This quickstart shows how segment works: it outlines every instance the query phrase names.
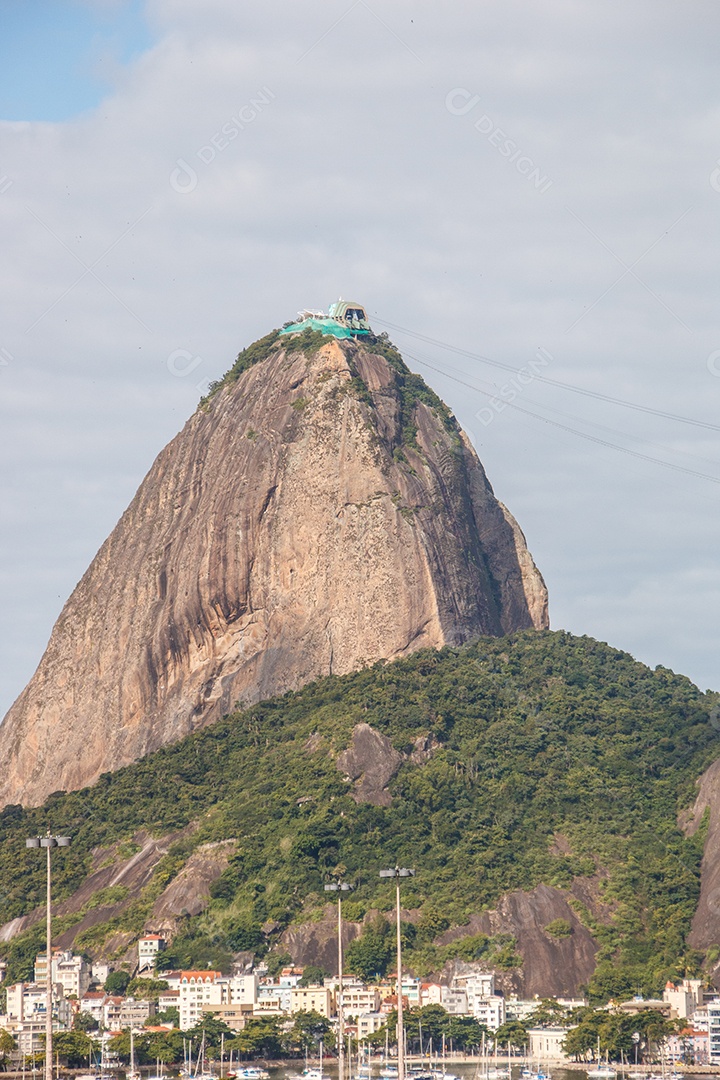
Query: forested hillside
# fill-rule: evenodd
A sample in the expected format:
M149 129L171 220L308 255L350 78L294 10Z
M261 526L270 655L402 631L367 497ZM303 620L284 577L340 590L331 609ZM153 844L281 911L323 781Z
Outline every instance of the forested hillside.
M120 904L121 912L80 933L74 945L99 956L118 932L139 934L152 924L153 903L196 850L209 842L234 839L228 865L213 884L205 912L180 919L166 963L230 965L233 953L243 949L278 959L285 927L321 918L325 900L322 883L340 870L357 885L345 914L367 925L355 952L359 967L371 947L383 950L384 926L371 912L392 909L392 885L378 880L377 870L396 861L416 868L417 876L403 887L408 965L424 975L454 956L482 960L506 971L523 963L515 942L478 933L438 945L440 935L494 905L511 890L530 890L541 883L565 890L581 879L597 899L595 906L571 898L573 909L601 947L591 989L595 1001L614 993L659 990L668 976L697 970L703 957L686 949L686 936L698 896L703 830L687 839L677 827L677 813L693 801L695 780L720 751L717 730L707 721L712 702L686 679L660 667L654 671L602 643L560 632L528 632L455 650L428 651L340 678L331 677L241 712L102 780L85 791L54 795L40 808L7 807L0 817L1 921L25 914L43 901L44 863L25 847L25 838L49 828L72 835L73 846L55 860L57 899L75 894L93 865L92 851L101 848L128 856L141 829L161 837L183 829L138 895L94 896L77 912L57 917L56 932L67 931L94 905ZM404 758L389 786L389 806L356 802L357 788L335 763L361 722L387 737ZM10 963L9 980L26 974L43 932L40 924L0 946ZM559 939L571 933L565 924L546 930Z

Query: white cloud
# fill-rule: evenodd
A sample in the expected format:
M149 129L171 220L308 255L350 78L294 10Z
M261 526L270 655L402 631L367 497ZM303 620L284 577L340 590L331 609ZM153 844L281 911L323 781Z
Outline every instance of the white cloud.
M7 706L32 672L58 610L159 450L195 407L200 382L223 373L239 348L307 305L325 305L339 293L356 296L381 318L520 368L543 346L552 355L551 377L714 422L720 385L705 363L720 342L715 317L718 246L714 241L720 196L710 182L720 154L714 48L718 16L716 4L696 4L693 19L669 1L612 8L547 0L536 5L411 2L237 5L228 0L153 1L146 10L158 44L115 75L115 90L97 108L66 124L0 124L0 174L12 182L0 196L2 322L0 345L12 359L0 371L3 457L3 619L2 701ZM715 685L717 486L634 459L506 408L487 428L476 417L488 398L412 362L443 395L475 438L491 481L519 518L550 585L553 624L611 639L611 643ZM720 477L717 434L634 413L535 383L517 401L523 407L561 410L560 422L597 435L593 421L612 430L601 437ZM400 346L461 378L503 385L507 374L396 334ZM542 194L478 125L484 115L553 183ZM445 96L459 86L479 100L465 116L448 113ZM186 378L171 374L166 359L178 349L202 360ZM180 158L197 179L185 194L170 184ZM243 129L223 146L222 128L241 118Z

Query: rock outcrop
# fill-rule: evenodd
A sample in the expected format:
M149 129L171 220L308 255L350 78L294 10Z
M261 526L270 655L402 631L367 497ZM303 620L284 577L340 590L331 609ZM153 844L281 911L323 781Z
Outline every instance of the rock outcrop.
M698 781L698 794L692 810L684 815L680 823L689 835L694 834L704 821L707 813L707 836L705 841L701 871L701 890L688 941L692 948L704 950L717 943L720 938L720 760L713 762Z
M386 786L394 776L403 760L403 755L394 749L390 740L384 735L365 723L355 725L350 746L338 758L336 763L339 770L345 774L348 780L355 782L352 794L357 803L367 802L377 806L390 806L392 799Z
M579 894L585 900L583 880L578 878L569 892L541 884L530 892L514 891L504 895L495 909L473 917L468 925L448 931L438 939L437 944L445 945L471 934L483 933L488 935L509 934L515 939L517 950L522 958L522 966L510 972L496 972L498 985L507 994L513 993L525 998L536 996L576 997L594 972L598 945L587 928L583 926L568 901ZM570 930L568 936L559 940L546 930L556 920L562 920ZM447 979L471 966L455 960L445 973Z
M217 718L232 708L298 687L310 680L411 652L547 624L547 593L514 518L497 500L470 443L432 394L377 347L331 339L314 351L292 337L281 337L261 360L211 398L158 457L130 505L64 607L37 671L0 727L0 803L40 804L55 789L78 789Z

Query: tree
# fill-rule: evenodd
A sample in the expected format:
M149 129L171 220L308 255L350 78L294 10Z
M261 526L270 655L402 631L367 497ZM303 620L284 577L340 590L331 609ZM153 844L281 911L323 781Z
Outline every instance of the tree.
M405 1019L405 1026L408 1037L413 1038L419 1037L421 1030L424 1042L431 1037L436 1046L446 1031L450 1017L447 1011L441 1005L430 1005L408 1010Z
M152 1001L157 1001L160 993L168 989L169 985L166 980L137 977L127 983L124 993L138 999Z
M222 1038L232 1037L234 1033L222 1019L212 1013L206 1012L193 1028L185 1032L185 1036L194 1040L205 1040L206 1050L219 1050Z
M54 1034L53 1039L53 1051L58 1054L70 1068L79 1068L87 1065L89 1056L96 1052L99 1045L83 1031L62 1031Z
M368 926L360 937L351 942L346 952L346 969L364 980L370 980L384 975L394 955L394 948L389 923L380 915L373 923Z
M301 1052L314 1050L318 1046L320 1041L326 1042L331 1025L328 1019L315 1011L301 1011L295 1014L293 1025L286 1037L287 1044L291 1049Z
M450 1016L445 1030L446 1040L451 1041L454 1049L471 1050L482 1045L483 1035L487 1038L490 1034L489 1029L474 1018L469 1016Z
M250 1019L233 1043L233 1048L238 1050L242 1054L254 1057L262 1056L267 1058L278 1057L282 1052L282 1045L279 1028L279 1020L274 1017Z
M7 1067L9 1055L13 1053L16 1049L16 1044L12 1035L4 1029L0 1029L0 1066L4 1069Z
M325 978L327 974L323 968L316 965L308 965L303 970L303 974L298 984L301 987L318 986L322 986Z
M147 1019L145 1023L151 1026L157 1024L166 1024L171 1023L179 1028L180 1014L179 1009L175 1006L169 1006L168 1008Z
M563 1025L567 1017L567 1009L561 1005L556 999L550 998L544 998L527 1018L526 1025L529 1028L536 1027L559 1026Z
M168 1032L159 1032L151 1033L147 1039L147 1053L151 1061L158 1060L166 1064L172 1064L183 1060L183 1036L178 1030Z
M121 995L125 993L127 987L130 982L130 974L124 971L120 970L109 973L104 985L104 989L108 994Z
M75 1015L73 1022L73 1029L87 1033L99 1030L99 1022L92 1014L85 1012L80 1012Z
M266 964L268 971L268 975L272 978L276 978L279 974L283 967L291 966L292 962L292 956L287 952L271 952L266 959Z
M499 1027L495 1033L495 1038L499 1046L508 1045L521 1050L527 1045L529 1040L527 1030L524 1024L519 1021L513 1020L509 1020Z

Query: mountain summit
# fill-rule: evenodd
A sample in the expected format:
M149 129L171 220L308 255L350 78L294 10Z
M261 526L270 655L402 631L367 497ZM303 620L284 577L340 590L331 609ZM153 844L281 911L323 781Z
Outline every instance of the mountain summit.
M387 338L338 339L309 328L297 334L272 333L249 347L156 460L131 503L65 605L37 671L0 726L0 803L40 804L53 790L75 790L224 715L239 701L249 703L296 688L321 675L340 674L422 648L459 645L482 636L548 626L546 589L515 519L496 498L473 448L445 405L405 364Z

